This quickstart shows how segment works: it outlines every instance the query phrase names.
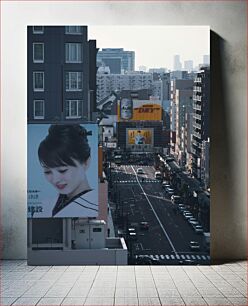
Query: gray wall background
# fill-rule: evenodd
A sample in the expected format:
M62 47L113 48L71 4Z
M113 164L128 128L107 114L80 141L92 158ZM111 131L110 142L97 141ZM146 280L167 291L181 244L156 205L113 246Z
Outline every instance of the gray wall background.
M246 259L247 243L247 224L246 187L247 172L246 160L247 138L246 120L247 112L247 30L246 1L184 1L124 2L116 3L112 1L108 2L57 2L41 3L39 1L17 2L6 1L1 4L2 8L2 25L1 29L2 41L1 51L2 77L1 134L2 138L1 159L1 217L2 257L6 259L22 259L26 258L26 124L26 67L27 63L26 56L27 49L26 30L26 25L62 25L69 24L104 25L210 25L212 32L212 85L211 126L211 231L212 235L211 248L211 256L215 259Z

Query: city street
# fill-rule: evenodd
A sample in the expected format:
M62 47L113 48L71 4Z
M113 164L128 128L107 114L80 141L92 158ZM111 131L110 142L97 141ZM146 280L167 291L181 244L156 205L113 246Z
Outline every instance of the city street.
M131 245L133 256L148 255L153 259L158 259L162 264L169 263L177 263L181 261L194 261L194 263L208 264L210 259L204 248L204 236L195 233L192 226L184 219L182 214L180 213L176 204L172 204L170 197L165 194L160 181L154 178L155 174L155 170L153 166L123 165L118 166L114 165L112 172L112 178L113 187L119 198L118 209L124 214L128 215L128 227L136 229L137 239L130 242L127 235L129 250ZM194 251L190 250L190 241L197 241L200 245L200 250ZM144 229L140 228L140 222L148 222L150 229ZM137 174L137 168L142 168L145 174ZM111 210L115 211L116 207L114 204Z

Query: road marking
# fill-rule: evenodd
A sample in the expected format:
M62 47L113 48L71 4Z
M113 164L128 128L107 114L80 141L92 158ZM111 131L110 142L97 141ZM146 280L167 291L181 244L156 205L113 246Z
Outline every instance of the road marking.
M185 260L185 255L188 260L195 260L197 256L185 254L186 255L179 254L181 255L176 255L176 256L172 254L166 255L158 255L149 254L145 255L136 255L136 258L140 257L141 258L147 257L153 259L153 260L157 259L161 259L165 261L167 260L171 261L172 260L174 261L175 259L180 260L180 259ZM208 259L206 258L206 256L204 260Z
M171 240L163 226L160 220L151 203L143 188L138 179L137 174L134 170L133 166L132 168L135 174L136 178L137 181L144 194L144 195L146 198L152 210L164 233L172 248L175 253L176 255L177 253L177 252Z
M127 166L125 166L125 172L128 176L127 167Z

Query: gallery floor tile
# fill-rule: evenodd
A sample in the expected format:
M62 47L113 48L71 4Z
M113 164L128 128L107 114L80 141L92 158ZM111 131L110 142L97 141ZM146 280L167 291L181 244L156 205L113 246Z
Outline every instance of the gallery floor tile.
M240 261L226 264L205 266L124 266L27 266L27 262L23 260L3 260L1 264L1 296L0 305L79 305L83 306L90 305L131 305L144 306L151 305L155 306L188 305L247 305L247 261Z

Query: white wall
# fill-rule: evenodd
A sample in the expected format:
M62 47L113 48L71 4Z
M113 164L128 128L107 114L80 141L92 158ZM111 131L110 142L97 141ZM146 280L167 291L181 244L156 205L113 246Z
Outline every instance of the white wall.
M218 34L220 38L216 40L216 48L212 52L218 60L216 67L212 69L219 78L213 77L216 82L213 87L218 90L212 102L211 172L212 176L212 182L211 225L212 237L211 245L213 258L245 258L247 249L246 238L246 220L247 216L246 207L246 150L247 146L246 123L246 106L247 98L246 79L247 75L246 50L247 39L246 34L246 1L201 1L127 2L88 2L70 1L66 2L14 1L3 1L1 5L2 22L1 31L2 44L1 57L2 68L1 87L2 91L1 126L2 145L1 158L1 198L2 202L1 211L1 227L3 231L3 258L26 258L26 105L27 98L26 91L27 66L26 55L27 50L26 31L26 25L63 24L108 25L106 24L124 25L128 24L145 25L209 25L214 32Z

